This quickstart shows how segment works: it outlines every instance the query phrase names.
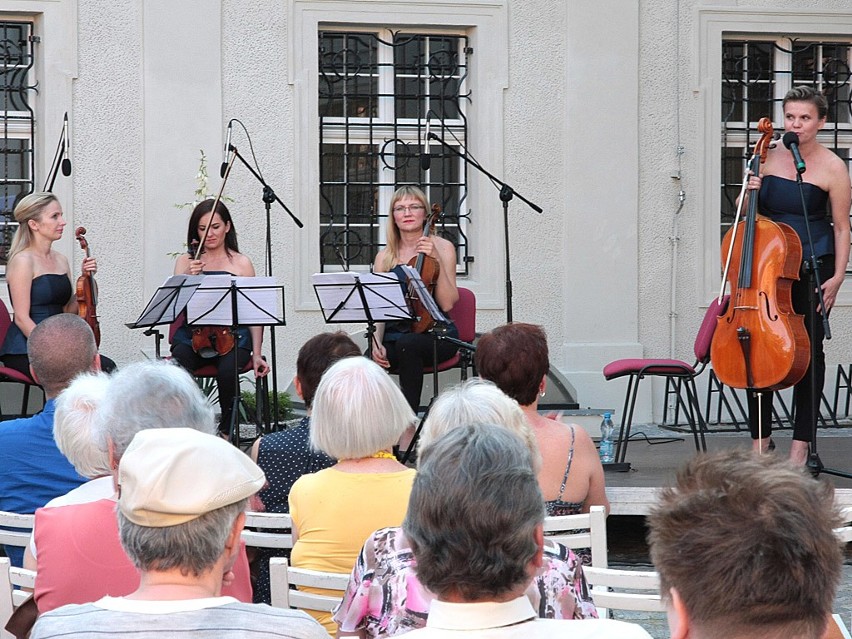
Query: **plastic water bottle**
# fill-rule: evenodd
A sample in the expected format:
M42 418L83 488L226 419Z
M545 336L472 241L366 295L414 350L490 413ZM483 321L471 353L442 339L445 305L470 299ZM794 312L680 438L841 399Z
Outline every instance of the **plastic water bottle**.
M604 413L601 425L601 434L599 450L600 459L602 463L612 463L614 460L614 444L613 440L614 430L614 425L611 419L611 413Z

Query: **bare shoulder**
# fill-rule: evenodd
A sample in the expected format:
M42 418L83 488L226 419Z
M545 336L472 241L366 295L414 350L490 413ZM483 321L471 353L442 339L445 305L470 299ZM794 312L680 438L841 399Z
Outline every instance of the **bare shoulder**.
M230 257L235 268L236 274L242 276L255 276L255 270L251 259L247 256L241 253L235 253Z
M174 270L175 274L178 274L187 272L189 267L189 263L191 260L190 256L186 253L182 253L177 257Z
M374 262L373 267L374 272L385 272L384 263L388 250L386 246L377 252Z
M824 160L827 171L831 179L832 185L842 188L850 188L850 176L848 168L845 161L829 149L824 148Z

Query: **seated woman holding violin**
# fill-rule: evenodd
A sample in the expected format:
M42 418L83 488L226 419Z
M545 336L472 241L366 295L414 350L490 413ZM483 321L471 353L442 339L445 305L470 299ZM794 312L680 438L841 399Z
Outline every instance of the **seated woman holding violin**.
M426 196L418 187L404 186L396 190L391 201L387 227L387 245L376 255L373 272L394 272L405 286L405 278L399 266L407 264L414 266L419 255L424 255L422 272L437 269L432 294L440 308L446 313L452 309L459 297L456 281L456 263L455 248L451 242L431 233L432 219L427 225L427 212L431 212ZM414 325L410 320L378 324L372 347L372 359L384 368L389 368L398 374L402 392L415 414L419 407L425 366L433 366L433 337L425 333L419 322ZM437 346L438 363L445 361L455 354L457 346L439 339ZM456 327L451 323L447 334L452 337L459 337ZM431 277L423 277L428 286Z
M52 248L53 243L62 237L66 223L61 205L54 194L47 192L36 192L23 197L13 210L18 225L10 250L6 269L6 278L14 317L0 351L0 357L5 366L30 376L27 352L27 339L36 325L48 317L61 313L78 313L78 299L74 293L68 259ZM82 278L91 284L90 277L98 270L95 258L87 255L82 262ZM115 362L101 355L101 368L108 373L115 369Z
M189 326L182 324L173 335L171 352L176 361L190 372L205 365L216 364L219 401L221 410L220 433L229 434L236 385L235 368L240 371L251 361L256 377L268 375L269 367L262 357L263 328L259 326L239 327L235 341L228 328L218 327ZM198 204L191 214L187 234L187 244L192 253L179 256L174 269L174 274L225 274L253 277L256 272L250 259L239 252L236 234L228 208L221 202L208 199ZM191 250L200 245L201 251Z

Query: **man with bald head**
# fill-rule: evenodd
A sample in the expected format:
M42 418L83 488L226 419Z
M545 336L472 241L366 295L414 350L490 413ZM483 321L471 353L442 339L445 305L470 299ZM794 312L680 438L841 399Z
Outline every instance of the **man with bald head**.
M99 370L100 362L93 333L87 323L77 315L63 313L48 318L36 326L29 337L27 346L32 377L44 388L46 401L43 411L30 417L0 423L0 510L23 514L31 514L54 498L63 495L85 481L58 449L53 438L54 400L80 373ZM22 565L23 553L20 548L6 546L6 552L14 565Z

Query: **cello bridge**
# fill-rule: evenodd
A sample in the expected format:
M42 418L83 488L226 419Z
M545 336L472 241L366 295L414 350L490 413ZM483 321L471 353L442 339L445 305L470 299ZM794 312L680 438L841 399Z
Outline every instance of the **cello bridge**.
M735 306L734 309L737 310L759 310L759 306Z

